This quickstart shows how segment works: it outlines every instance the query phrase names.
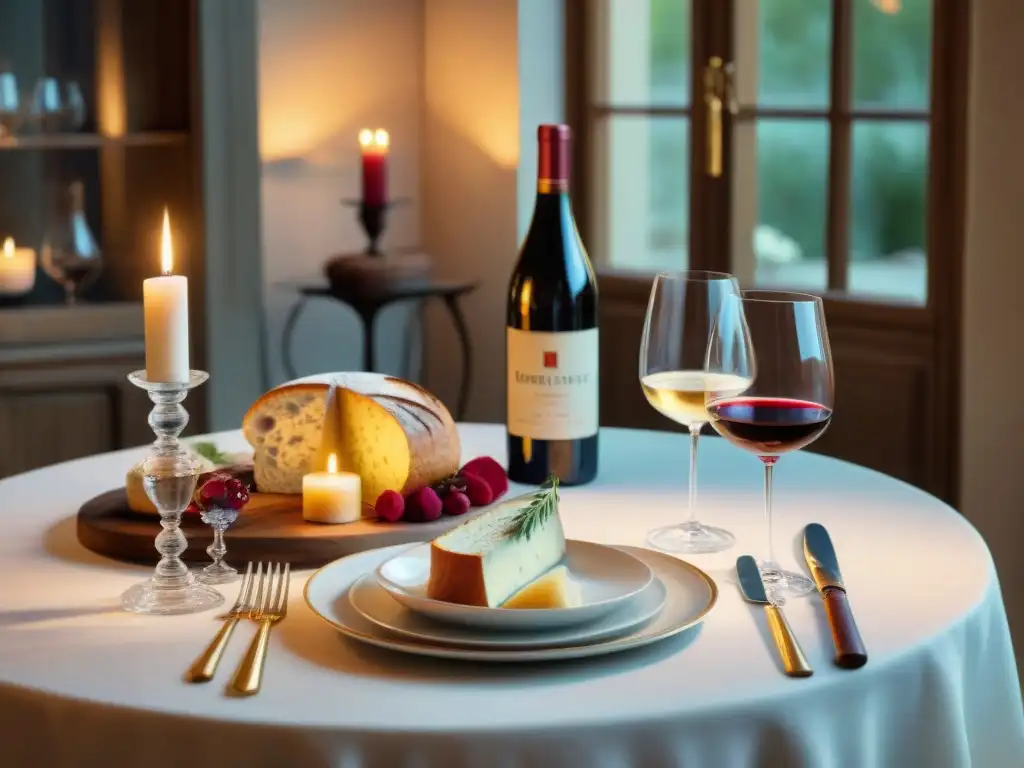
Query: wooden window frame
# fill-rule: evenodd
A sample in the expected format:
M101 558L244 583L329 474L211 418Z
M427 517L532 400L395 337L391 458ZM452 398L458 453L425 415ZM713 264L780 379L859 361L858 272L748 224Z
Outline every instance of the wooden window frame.
M918 328L922 331L952 331L959 322L965 209L967 78L971 2L967 0L934 0L929 110L874 110L849 107L852 78L852 0L833 0L833 33L829 107L809 110L765 107L741 110L734 121L773 118L827 119L832 129L829 151L829 195L826 237L828 288L813 292L826 298L831 316L853 320L867 319L876 327ZM884 296L851 295L846 290L849 243L851 136L854 121L922 121L929 126L929 170L926 211L927 299L923 306ZM706 177L696 149L705 144L703 101L696 97L685 107L625 107L591 103L594 52L590 28L590 0L566 0L566 114L576 136L573 186L577 221L585 241L594 237L591 207L595 190L588 172L592 159L592 126L597 119L612 114L689 116L690 122L691 268L730 271L729 252L731 201L728 171L717 181ZM693 63L703 62L716 53L732 61L731 40L736 0L691 0L693 17L691 32ZM651 275L598 263L603 292L623 299L647 294ZM725 121L725 168L729 169L733 120ZM690 92L694 97L701 93L701 67L692 66Z

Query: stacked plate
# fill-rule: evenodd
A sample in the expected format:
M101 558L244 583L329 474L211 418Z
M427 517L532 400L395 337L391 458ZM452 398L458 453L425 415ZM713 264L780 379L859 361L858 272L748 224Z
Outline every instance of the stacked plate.
M689 563L649 550L569 540L563 563L582 594L578 606L548 609L515 609L475 607L443 602L425 597L430 570L430 544L401 545L356 554L326 565L309 578L305 592L306 602L316 614L347 637L369 644L411 654L435 657L504 662L532 662L595 656L636 648L679 634L699 624L716 603L717 590L710 576Z

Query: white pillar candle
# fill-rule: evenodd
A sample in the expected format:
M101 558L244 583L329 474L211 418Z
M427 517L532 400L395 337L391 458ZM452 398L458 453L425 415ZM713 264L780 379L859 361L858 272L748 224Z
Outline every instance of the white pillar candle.
M172 275L173 255L168 213L165 208L161 252L162 276L146 279L143 285L145 332L146 367L148 381L183 383L189 381L188 285L186 276Z
M303 477L303 488L302 495L304 520L311 522L335 524L357 522L361 517L361 478L353 473L337 471L337 457L333 453L328 456L326 472L309 473Z
M8 237L4 240L0 255L0 295L13 296L21 296L31 291L34 286L36 271L36 253L32 248L17 247L13 238Z

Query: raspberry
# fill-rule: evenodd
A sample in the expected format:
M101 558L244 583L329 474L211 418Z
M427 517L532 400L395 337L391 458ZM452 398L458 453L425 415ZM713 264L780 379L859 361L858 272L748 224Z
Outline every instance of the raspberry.
M470 503L474 506L485 506L493 501L493 493L489 484L483 479L477 475L466 471L462 476L466 482L466 494Z
M445 498L443 504L444 513L453 516L463 515L471 506L469 497L464 493L452 490Z
M508 479L505 469L491 457L484 456L473 459L460 470L459 474L464 475L468 473L476 475L481 478L490 486L492 493L492 501L498 499L508 491Z
M431 487L423 487L410 494L405 500L406 506L405 519L412 522L430 522L436 520L442 515L443 509L442 501L436 492Z
M392 490L384 490L375 502L375 512L380 518L389 522L395 522L401 519L405 512L406 504L404 499L399 492Z

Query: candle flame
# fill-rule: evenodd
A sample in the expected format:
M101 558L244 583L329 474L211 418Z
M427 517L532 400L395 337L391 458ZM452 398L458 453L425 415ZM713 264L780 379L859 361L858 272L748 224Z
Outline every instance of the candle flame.
M15 240L11 237L7 237L3 243L3 255L7 258L12 258L15 254Z
M337 455L333 452L329 454L327 461L327 472L330 474L337 474L338 470L338 466Z
M171 275L173 267L173 252L168 210L165 206L163 221L161 249L161 269L164 275Z
M359 134L359 141L362 148L371 150L378 149L376 150L386 149L389 145L389 136L388 132L382 129L370 130L372 129L363 129Z

